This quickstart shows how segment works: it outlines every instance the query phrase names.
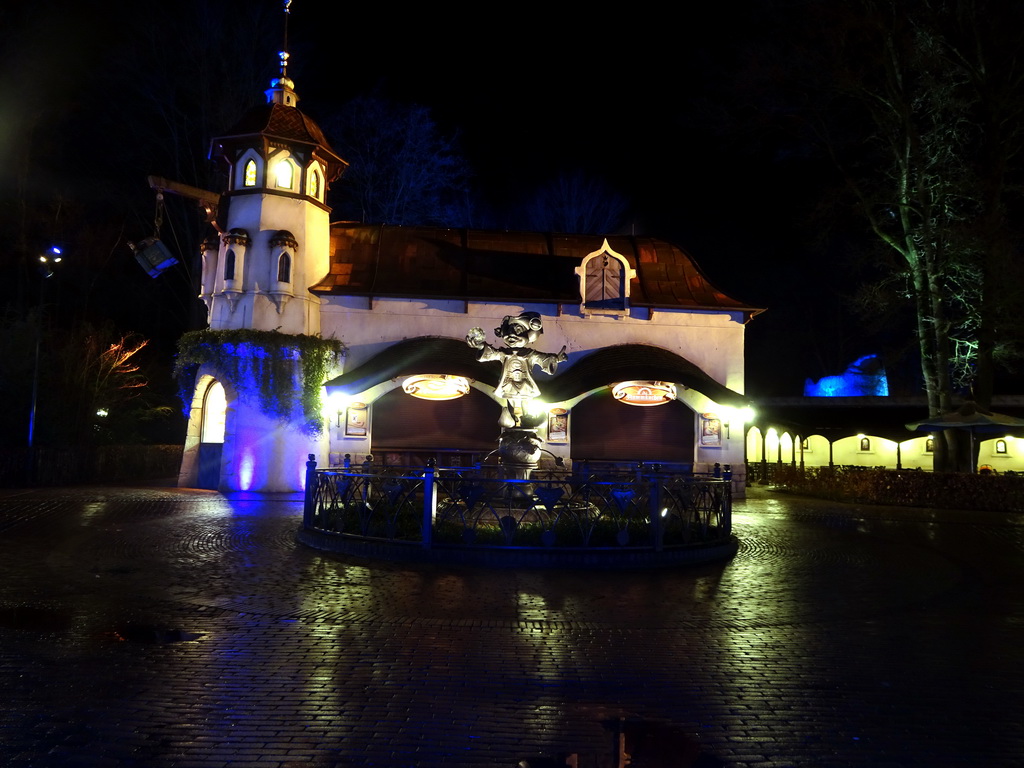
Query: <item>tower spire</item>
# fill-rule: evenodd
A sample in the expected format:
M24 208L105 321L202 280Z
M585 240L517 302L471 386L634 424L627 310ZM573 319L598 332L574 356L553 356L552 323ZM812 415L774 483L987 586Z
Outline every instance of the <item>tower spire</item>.
M294 83L287 75L287 67L290 56L288 52L288 22L290 15L290 8L292 0L283 0L284 23L283 28L283 44L282 49L278 54L280 65L280 76L271 81L271 87L265 92L268 103L275 103L293 107L297 105L298 97L294 90Z

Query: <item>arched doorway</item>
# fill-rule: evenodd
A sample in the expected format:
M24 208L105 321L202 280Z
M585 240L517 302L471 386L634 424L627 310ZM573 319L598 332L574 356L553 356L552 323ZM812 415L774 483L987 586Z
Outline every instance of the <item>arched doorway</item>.
M695 456L694 438L696 414L681 401L673 400L657 406L631 406L615 400L608 389L589 396L572 408L570 420L570 439L573 461L584 460L627 462L637 461L692 464Z
M225 434L227 400L223 385L215 380L207 389L203 399L200 436L197 487L216 490L219 486L222 457Z

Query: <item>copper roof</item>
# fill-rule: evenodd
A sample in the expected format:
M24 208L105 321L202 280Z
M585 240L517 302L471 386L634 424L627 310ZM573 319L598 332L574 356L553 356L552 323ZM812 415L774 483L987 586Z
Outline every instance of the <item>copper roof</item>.
M298 142L317 145L330 150L330 146L322 131L316 123L297 108L275 103L265 103L257 106L249 110L240 121L224 134L216 138L215 141L259 135L288 142Z
M248 141L257 136L267 143L299 144L314 148L329 161L332 168L329 174L331 181L348 165L331 147L319 126L297 108L276 103L265 103L250 109L242 119L224 134L213 139L211 144L210 157L214 158L224 153L226 147Z
M580 303L578 278L574 271L585 256L600 249L605 238L601 236L350 224L331 225L331 270L312 290L323 294L447 298L472 300ZM630 288L630 306L740 311L755 314L762 310L730 297L712 285L689 255L677 246L651 237L608 236L609 247L624 257L637 274Z

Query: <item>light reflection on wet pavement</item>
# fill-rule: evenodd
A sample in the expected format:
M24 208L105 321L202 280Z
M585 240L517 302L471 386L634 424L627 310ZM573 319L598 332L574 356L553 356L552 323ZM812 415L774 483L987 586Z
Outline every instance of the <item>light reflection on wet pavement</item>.
M1019 660L1024 634L1024 517L995 513L861 507L793 498L758 489L733 511L740 552L729 562L646 572L538 571L396 565L330 557L294 543L301 507L293 499L226 498L214 493L165 489L88 489L0 493L0 764L14 766L86 765L167 766L514 766L522 757L577 752L592 765L612 765L613 725L624 721L635 729L634 768L654 765L807 766L1019 766L1024 752L1024 667Z

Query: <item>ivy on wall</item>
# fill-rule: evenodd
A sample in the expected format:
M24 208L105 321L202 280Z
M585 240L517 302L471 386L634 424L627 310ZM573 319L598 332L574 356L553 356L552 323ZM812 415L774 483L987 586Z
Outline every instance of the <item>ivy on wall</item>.
M322 430L321 401L321 388L346 348L339 340L307 335L295 335L278 332L247 329L214 330L205 329L184 334L179 341L174 373L178 381L181 397L187 411L191 402L196 373L201 365L208 364L237 390L240 397L256 403L264 414L281 419L288 419L301 412L304 432L315 435Z

